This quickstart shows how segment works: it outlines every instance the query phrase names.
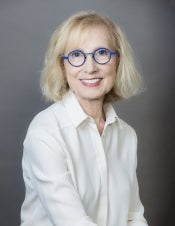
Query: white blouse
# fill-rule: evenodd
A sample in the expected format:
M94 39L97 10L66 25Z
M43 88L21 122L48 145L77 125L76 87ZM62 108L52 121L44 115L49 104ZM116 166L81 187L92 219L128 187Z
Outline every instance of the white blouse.
M82 109L73 93L69 91L62 100L55 103L37 115L30 125L24 143L24 148L22 165L26 191L25 199L22 206L21 213L21 226L108 226L147 226L147 223L143 215L144 209L140 201L136 173L137 138L134 130L122 120L118 118L111 104L105 104L106 120L104 130L101 136L98 131L95 122Z

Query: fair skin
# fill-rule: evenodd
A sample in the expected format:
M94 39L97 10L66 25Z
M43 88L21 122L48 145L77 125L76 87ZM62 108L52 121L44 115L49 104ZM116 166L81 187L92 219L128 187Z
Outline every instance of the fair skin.
M87 59L83 65L79 67L74 67L66 60L64 61L64 65L67 81L71 89L75 94L77 99L84 110L89 116L93 118L96 124L98 130L101 135L104 128L105 122L105 115L103 109L103 103L105 95L111 90L114 84L116 77L116 67L117 63L116 56L112 56L110 61L107 64L101 65L97 63L93 60L92 55L87 55ZM110 38L106 29L104 26L97 26L91 28L87 30L78 44L76 48L72 48L71 44L71 40L68 40L67 48L65 52L67 53L75 49L79 49L85 52L93 52L96 48L104 47L113 50L110 44Z

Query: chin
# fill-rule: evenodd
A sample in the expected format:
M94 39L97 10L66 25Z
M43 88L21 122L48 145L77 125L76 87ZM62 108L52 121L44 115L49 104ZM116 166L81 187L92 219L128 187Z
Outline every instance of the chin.
M92 101L94 101L97 100L95 101L99 100L97 101L102 100L104 99L104 95L84 95L82 98L82 99Z

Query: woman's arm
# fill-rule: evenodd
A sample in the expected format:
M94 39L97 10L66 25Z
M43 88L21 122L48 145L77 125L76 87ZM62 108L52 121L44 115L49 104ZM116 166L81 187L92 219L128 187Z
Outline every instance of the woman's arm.
M58 141L52 135L47 133L41 129L37 129L35 130L29 131L24 143L24 149L23 166L28 165L27 167L31 182L34 187L43 206L49 218L53 225L62 225L71 226L75 225L80 226L98 226L92 222L92 220L86 214L85 210L77 192L73 185L69 171L67 169L66 156L61 146Z
M147 222L144 217L144 208L140 200L139 193L138 181L137 180L136 172L135 172L133 184L132 188L131 197L130 208L128 218L128 222L127 226L148 226Z

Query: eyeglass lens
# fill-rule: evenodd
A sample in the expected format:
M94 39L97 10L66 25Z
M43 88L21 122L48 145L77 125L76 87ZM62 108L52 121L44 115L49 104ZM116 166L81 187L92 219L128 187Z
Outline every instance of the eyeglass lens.
M98 63L101 64L105 64L109 62L111 58L111 51L108 49L104 48L100 48L96 50L92 53L84 53L83 51L79 50L74 50L69 53L67 58L68 58L69 63L74 66L79 66L83 65L86 59L86 55L88 54L92 54L93 59Z

